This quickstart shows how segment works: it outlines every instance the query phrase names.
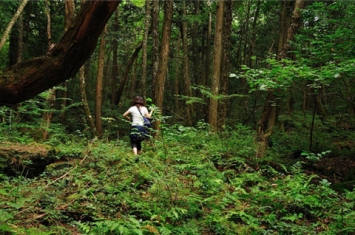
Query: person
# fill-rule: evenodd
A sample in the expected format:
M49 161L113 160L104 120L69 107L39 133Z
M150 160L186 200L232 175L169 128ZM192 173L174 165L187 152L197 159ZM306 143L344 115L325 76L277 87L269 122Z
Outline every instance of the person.
M151 119L154 109L153 109L149 112L147 108L145 106L145 102L144 98L140 96L136 96L133 100L132 105L123 115L124 118L131 122L130 140L132 148L134 155L140 154L142 150L142 141L147 138L148 132L148 131L144 125L143 115L144 116Z

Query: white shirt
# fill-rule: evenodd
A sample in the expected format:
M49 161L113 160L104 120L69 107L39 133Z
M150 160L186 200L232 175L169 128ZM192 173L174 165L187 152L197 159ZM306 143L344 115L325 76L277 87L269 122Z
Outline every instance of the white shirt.
M132 126L143 126L144 124L142 115L145 116L149 113L147 108L145 106L141 106L139 109L140 111L139 113L138 108L137 106L133 106L129 108L127 112L129 112L131 114L132 118Z

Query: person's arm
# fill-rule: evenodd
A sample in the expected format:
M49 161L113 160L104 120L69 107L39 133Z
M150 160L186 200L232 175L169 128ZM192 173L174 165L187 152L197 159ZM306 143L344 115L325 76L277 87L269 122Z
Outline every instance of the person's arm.
M154 110L154 108L152 108L150 112L150 113L148 112L144 115L148 118L151 118L152 114Z
M126 111L123 115L123 117L129 121L130 121L130 115L129 117L130 112L128 111Z

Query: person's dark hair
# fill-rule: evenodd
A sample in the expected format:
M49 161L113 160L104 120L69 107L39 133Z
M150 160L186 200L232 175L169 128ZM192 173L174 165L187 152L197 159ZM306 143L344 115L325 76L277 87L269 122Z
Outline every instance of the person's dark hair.
M145 106L145 102L144 98L140 96L137 96L133 99L132 106L135 105L139 104Z

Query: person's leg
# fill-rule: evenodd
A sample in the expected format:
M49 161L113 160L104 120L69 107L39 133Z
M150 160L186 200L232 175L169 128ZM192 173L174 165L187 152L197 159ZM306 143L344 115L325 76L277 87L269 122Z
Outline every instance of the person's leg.
M137 154L140 154L142 149L141 141L138 141L137 144Z
M131 144L132 150L135 156L136 155L138 154L138 145L136 140L132 139L131 140Z
M137 155L139 151L139 146L140 144L138 139L139 135L139 130L137 126L132 126L130 134L130 137L132 150L135 156L136 155Z

